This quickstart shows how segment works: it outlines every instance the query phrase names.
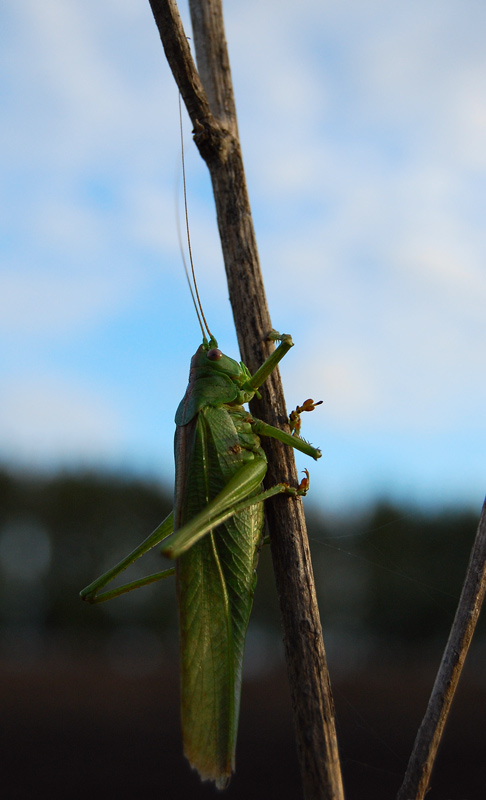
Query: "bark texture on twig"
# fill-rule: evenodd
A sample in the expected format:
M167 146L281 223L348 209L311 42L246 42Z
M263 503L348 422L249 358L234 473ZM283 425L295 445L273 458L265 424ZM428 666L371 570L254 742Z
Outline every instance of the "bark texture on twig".
M485 500L463 587L455 617L427 708L416 738L403 783L397 795L397 800L422 800L427 791L433 766L443 731L482 605L486 589L486 500Z
M221 0L189 0L199 71L195 67L174 0L150 0L166 55L193 124L195 141L208 166L212 181L230 298L242 357L252 373L260 366L271 350L266 338L272 327L265 296L240 148L228 55L223 24ZM343 794L334 720L334 711L315 591L306 530L301 501L280 497L268 501L267 512L275 574L280 603L298 749L305 797L309 800L341 800ZM252 404L252 412L271 424L285 428L287 419L279 373L276 369L261 389L262 399ZM272 439L263 441L269 464L266 482L268 486L284 481L292 485L299 484L291 449Z

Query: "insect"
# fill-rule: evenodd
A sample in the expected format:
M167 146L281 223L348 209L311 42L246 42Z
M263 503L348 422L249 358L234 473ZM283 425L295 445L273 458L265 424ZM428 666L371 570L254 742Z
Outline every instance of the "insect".
M175 415L175 494L173 511L129 556L81 591L81 598L92 603L101 602L176 573L180 635L181 681L181 710L184 751L192 767L197 769L202 780L212 780L219 789L226 787L234 769L244 647L256 581L256 568L264 527L263 500L279 493L295 496L305 495L308 489L308 472L297 488L281 483L263 491L262 484L267 468L266 456L260 444L260 436L273 437L315 459L322 453L296 434L290 434L253 417L244 407L258 393L258 389L293 345L291 336L272 331L268 337L279 345L252 376L245 365L223 354L207 325L199 298L188 238L196 301L191 287L191 292L204 339L192 358L187 389ZM162 554L176 561L175 567L103 592L104 587L143 554L160 543ZM308 400L292 414L292 430L300 431L300 412L313 410L316 404Z

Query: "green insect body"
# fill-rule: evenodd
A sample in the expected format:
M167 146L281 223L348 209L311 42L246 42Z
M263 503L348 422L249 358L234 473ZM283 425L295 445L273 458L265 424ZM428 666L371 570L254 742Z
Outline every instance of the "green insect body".
M163 555L176 559L176 569L180 635L182 728L185 754L202 779L213 780L218 788L225 788L234 768L244 646L256 581L256 569L263 529L263 500L278 493L301 495L307 493L308 479L295 488L282 483L263 492L262 483L268 465L260 440L261 435L272 436L316 459L322 454L302 439L255 419L244 407L292 345L291 336L272 333L270 338L281 343L252 377L246 367L221 353L214 338L206 339L192 358L188 387L176 413L175 456L176 470L174 511L145 541L120 563L84 590L80 595L90 602L99 602L172 574L175 570L168 570L99 594L100 589L150 548L161 542ZM310 399L295 414L298 425L300 411L313 410L315 404Z
M185 755L198 770L202 779L209 778L223 788L233 771L244 646L256 579L256 565L263 527L263 507L261 503L246 508L206 535L177 560L176 566L180 635L182 724ZM265 456L241 406L245 399L235 379L242 374L238 364L225 356L212 362L208 358L208 351L202 346L193 358L188 389L176 415L176 486L174 516L176 530L189 522L217 496L245 463L266 464ZM258 484L250 495L258 491Z

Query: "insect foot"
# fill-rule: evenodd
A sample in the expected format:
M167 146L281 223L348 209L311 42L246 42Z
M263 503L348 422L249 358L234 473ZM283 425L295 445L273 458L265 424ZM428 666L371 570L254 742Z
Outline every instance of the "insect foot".
M309 489L309 483L310 483L308 470L304 469L303 471L306 477L302 479L298 487L293 487L286 485L285 494L295 497L298 496L305 496Z
M293 343L292 338L290 334L284 334L286 333L281 334L275 330L273 328L267 336L267 341L281 342L285 342L290 346L288 347L293 347Z
M311 399L307 399L302 405L297 407L294 411L292 411L289 417L289 422L290 428L292 433L296 435L300 435L301 425L301 419L300 415L305 411L312 411L319 405L323 403L323 401L319 401L315 402Z

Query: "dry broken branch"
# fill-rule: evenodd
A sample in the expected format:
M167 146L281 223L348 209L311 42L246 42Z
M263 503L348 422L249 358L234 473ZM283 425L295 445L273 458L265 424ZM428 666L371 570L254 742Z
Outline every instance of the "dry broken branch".
M486 500L485 500L462 591L449 637L424 717L418 732L403 783L397 796L397 800L422 800L428 788L433 766L443 731L480 612L486 589Z

